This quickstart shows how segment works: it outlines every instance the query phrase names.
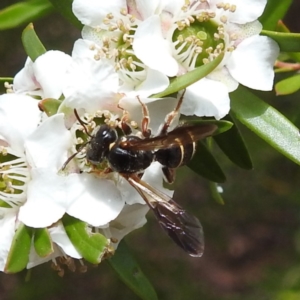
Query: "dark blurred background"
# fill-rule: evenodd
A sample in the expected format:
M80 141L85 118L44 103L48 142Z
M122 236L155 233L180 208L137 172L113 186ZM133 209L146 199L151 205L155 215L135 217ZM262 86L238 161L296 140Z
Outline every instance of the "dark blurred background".
M216 155L227 177L227 182L223 184L225 205L219 205L211 197L207 181L193 174L190 170L183 168L177 179L176 200L200 218L205 232L206 248L203 258L191 258L173 244L161 230L153 216L149 214L147 224L141 229L135 231L126 238L127 243L156 290L160 299L169 300L179 299L232 300L255 300L259 299L292 300L300 299L300 194L299 190L300 174L299 166L282 156L248 130L241 126L254 163L254 171L242 170L230 163L226 157L216 150ZM45 300L80 299L138 299L118 278L106 262L96 267L89 267L86 273L73 273L67 270L61 279L50 267L50 263L31 269L30 280L26 281L27 271L14 275L0 274L0 300L41 299ZM56 12L34 23L35 29L47 49L56 49L71 53L73 42L80 37L80 32L74 28ZM23 67L26 57L20 38L23 28L0 32L0 77L8 76L12 77ZM286 97L276 97L274 93L265 93L262 97L298 124L299 93ZM284 21L292 31L300 33L300 2L295 0ZM0 9L18 1L7 1L1 0Z

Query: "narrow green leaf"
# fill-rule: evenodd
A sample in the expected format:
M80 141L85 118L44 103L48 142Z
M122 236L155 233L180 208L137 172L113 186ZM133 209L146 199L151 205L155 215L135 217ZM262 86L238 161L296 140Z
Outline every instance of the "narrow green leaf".
M274 30L276 27L278 20L283 19L286 13L293 1L294 0L286 0L282 1L274 0L268 0L263 14L259 19L259 21L263 24L263 28L267 30Z
M32 1L21 2L11 5L1 10L0 11L0 30L4 30L13 28L30 23L54 11L53 6L48 1L42 0L30 0Z
M226 178L221 168L216 160L210 152L204 142L199 141L197 144L197 149L195 154L191 161L186 165L197 174L204 177L209 180L215 182L225 182Z
M297 74L295 75L280 81L275 85L276 94L279 95L286 95L294 93L300 89L300 74Z
M41 257L46 257L50 255L50 254L54 252L53 245L49 232L47 228L37 228L39 229L34 229L34 247L37 254Z
M299 129L296 127L286 118L282 114L253 94L246 88L240 85L236 91L230 94L231 102L231 108L234 115L238 120L258 135L278 151L296 163L300 165L300 144Z
M26 53L31 59L34 62L38 57L46 52L45 48L36 34L34 30L33 24L30 24L23 30L22 35L22 42Z
M103 256L109 252L109 242L102 234L98 233L93 233L88 227L86 223L82 221L70 216L66 214L62 219L62 221L68 236L76 249L86 260L93 264L97 264L101 262Z
M280 20L277 25L276 30L277 31L286 33L290 33L290 31L286 25ZM297 61L295 62L300 62L300 52L290 52L288 53L284 53L288 56L287 59L291 59ZM280 60L280 56L278 59Z
M5 82L12 83L13 82L13 78L11 77L0 77L0 83L1 85L5 83Z
M158 299L155 291L149 281L143 273L124 241L122 241L118 246L115 255L111 258L107 260L110 265L116 272L119 276L122 281L135 293L143 300L156 300Z
M219 185L218 184L214 182L210 182L209 185L212 196L215 201L219 204L224 205L225 203L225 202L222 197L221 194L218 189L219 187Z
M264 30L260 33L271 38L277 42L279 46L281 51L290 52L300 52L300 33L290 33L280 32L268 31Z
M181 76L175 78L170 81L170 85L163 91L157 94L151 96L151 98L160 98L177 92L184 89L190 85L198 81L203 78L209 74L219 65L222 60L224 56L224 54L220 54L217 58L212 61L185 74Z
M62 103L62 101L56 99L48 98L39 102L39 108L47 114L47 116L51 116L56 114L59 108Z
M236 123L231 129L222 134L212 136L218 145L230 160L237 165L242 168L247 169L252 169L253 167L249 153L243 139ZM233 120L229 115L224 118L232 123Z
M7 260L4 270L5 273L16 273L26 268L27 264L29 260L29 255L31 246L31 242L33 233L32 229L28 227L23 224L20 224L14 236Z
M76 27L80 29L83 27L83 26L73 13L72 8L72 6L73 0L49 0L59 13L64 17L72 24Z

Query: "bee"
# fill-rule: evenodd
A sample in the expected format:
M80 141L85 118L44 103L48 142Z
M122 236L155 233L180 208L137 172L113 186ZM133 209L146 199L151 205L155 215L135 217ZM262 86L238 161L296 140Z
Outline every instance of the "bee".
M92 136L87 131L84 123L79 117L75 109L74 112L79 122L90 137L86 147L86 158L89 163L95 166L100 165L104 160L108 162L109 170L104 172L116 172L128 181L131 186L138 192L153 212L160 225L175 243L191 256L196 257L202 256L204 249L204 237L202 227L199 221L196 217L185 210L170 197L149 185L140 178L143 172L150 166L152 162L157 161L162 165L162 170L166 181L170 183L174 181L175 171L178 167L187 164L192 158L195 152L195 146L197 141L213 134L217 128L215 124L182 125L170 131L167 131L175 117L178 113L183 100L183 94L179 100L177 105L173 111L167 115L158 135L152 136L151 131L148 127L150 119L147 107L138 99L142 106L143 116L141 127L143 138L132 135L130 126L125 122L121 122L121 127L125 135L119 137L116 129L106 124L101 125ZM78 152L68 158L62 169L64 169L68 163Z

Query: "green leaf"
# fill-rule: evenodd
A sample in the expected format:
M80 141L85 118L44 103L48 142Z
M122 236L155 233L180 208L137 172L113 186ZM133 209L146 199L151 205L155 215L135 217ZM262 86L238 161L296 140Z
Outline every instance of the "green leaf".
M109 242L102 234L98 233L93 233L86 223L82 221L70 216L65 214L62 220L64 226L68 236L74 246L81 255L88 261L93 264L98 264L102 261L103 256L109 252Z
M286 56L287 54L287 59L291 59L297 61L295 62L300 62L300 53L298 52L290 52L288 53L284 53ZM290 33L290 31L286 25L280 20L277 25L276 30L277 31L281 32ZM280 56L278 59L280 60ZM282 56L283 53L281 53ZM278 72L278 69L277 70Z
M118 246L115 255L111 258L107 260L110 265L117 273L122 281L135 293L143 300L158 300L156 293L151 284L142 271L132 255L125 242L123 240Z
M231 161L240 167L246 169L251 169L253 168L250 156L242 137L236 124L231 129L220 135L214 135L213 137L217 144ZM233 123L233 120L229 115L224 118Z
M49 117L56 114L59 108L62 103L62 101L56 99L48 98L39 102L39 108L46 113Z
M33 1L19 2L0 10L0 30L4 30L14 28L26 24L44 16L54 11L53 7L48 1L42 0L31 0Z
M41 257L46 257L53 253L54 252L53 245L49 232L47 228L37 228L39 229L34 229L34 247L37 254Z
M240 85L236 91L230 94L231 102L231 108L234 115L238 120L258 135L278 151L296 163L300 165L300 146L299 129L296 127L286 118L282 114L253 94L246 88Z
M224 56L223 52L215 59L211 62L208 63L189 72L181 76L179 76L175 78L170 81L170 85L163 91L157 94L151 96L150 98L160 98L174 93L184 89L190 85L198 81L203 78L209 74L219 65L222 60Z
M31 246L31 242L33 233L32 229L28 227L23 224L20 224L14 236L7 260L4 270L5 273L16 273L26 268L27 264L29 260L29 255Z
M281 51L288 52L300 52L300 34L298 33L290 33L280 32L268 31L264 30L260 33L271 38L277 42L279 46Z
M295 75L280 81L275 85L276 94L279 95L286 95L294 93L300 89L300 74L297 74Z
M76 27L80 29L83 27L83 26L73 13L72 8L72 6L73 0L49 0L59 13L64 17L72 24Z
M219 191L218 190L218 184L214 182L210 182L209 185L212 196L215 201L219 204L224 205L225 203Z
M263 24L263 28L267 30L274 30L276 27L278 20L283 19L286 13L293 1L294 0L286 0L282 1L274 0L268 0L263 14L259 19L259 21Z
M210 152L204 142L199 141L197 144L197 149L195 154L192 159L187 165L187 166L197 174L204 177L209 180L215 182L225 182L226 178L221 168L216 160Z
M22 35L22 42L26 53L31 59L34 62L38 57L46 52L45 48L36 34L34 30L33 24L30 24L23 30Z

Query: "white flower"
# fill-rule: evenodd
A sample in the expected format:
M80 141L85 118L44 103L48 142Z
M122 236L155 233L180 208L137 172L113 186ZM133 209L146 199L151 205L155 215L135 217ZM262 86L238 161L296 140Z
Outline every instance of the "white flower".
M109 60L110 64L115 68L120 80L120 84L119 91L131 95L148 96L159 92L165 89L169 83L167 76L158 71L149 68L139 61L132 50L132 34L140 21L137 17L127 13L127 6L126 1L114 1L110 3L98 1L89 1L75 0L73 3L73 9L74 13L85 26L82 31L83 40L78 40L75 44L73 52L73 56L87 57L91 58L95 61L105 59Z
M147 67L161 72L169 76L177 76L193 69L198 66L211 60L221 52L225 50L226 54L219 67L204 79L199 81L192 86L188 88L181 110L182 114L204 116L213 116L219 119L226 115L230 109L228 92L235 90L240 83L254 89L265 90L271 90L274 76L273 65L280 50L275 42L267 37L259 36L262 26L257 20L264 10L266 1L233 0L228 3L221 3L215 0L186 2L182 0L162 1L148 1L146 5L143 1L137 1L135 8L144 19L138 26L135 33L132 45L135 54Z
M27 139L25 145L26 152L32 165L31 175L32 179L29 183L28 188L28 198L26 203L20 208L19 219L25 224L32 227L46 227L56 222L66 213L73 216L94 226L98 226L103 225L114 219L120 212L124 206L124 202L115 188L113 183L107 180L99 180L90 174L83 174L73 173L66 176L59 173L63 164L67 160L68 154L68 149L72 146L71 133L65 127L63 114L57 114L44 121Z
M24 145L29 137L37 128L40 123L42 114L38 107L38 102L29 96L14 94L8 94L0 96L0 201L0 237L1 241L0 250L0 270L4 271L13 238L16 230L20 224L18 216L21 206L25 203L28 198L28 186L31 182L31 177L30 158L26 155ZM70 249L73 247L73 252L68 250L69 254L73 253L74 257L78 257L78 253L74 248L66 234L60 238L65 242L61 242L62 249ZM39 259L30 258L28 266L39 264ZM56 250L50 257L57 257L59 254ZM38 210L34 210L34 214L38 214ZM48 181L45 181L41 184L46 185ZM43 260L50 259L49 257Z
M13 87L15 93L21 93L29 95L39 95L42 99L47 98L53 98L58 99L62 94L62 87L64 84L64 78L69 65L71 62L71 57L63 52L59 51L47 51L46 53L40 56L33 63L28 57L23 69L15 76L14 81Z

